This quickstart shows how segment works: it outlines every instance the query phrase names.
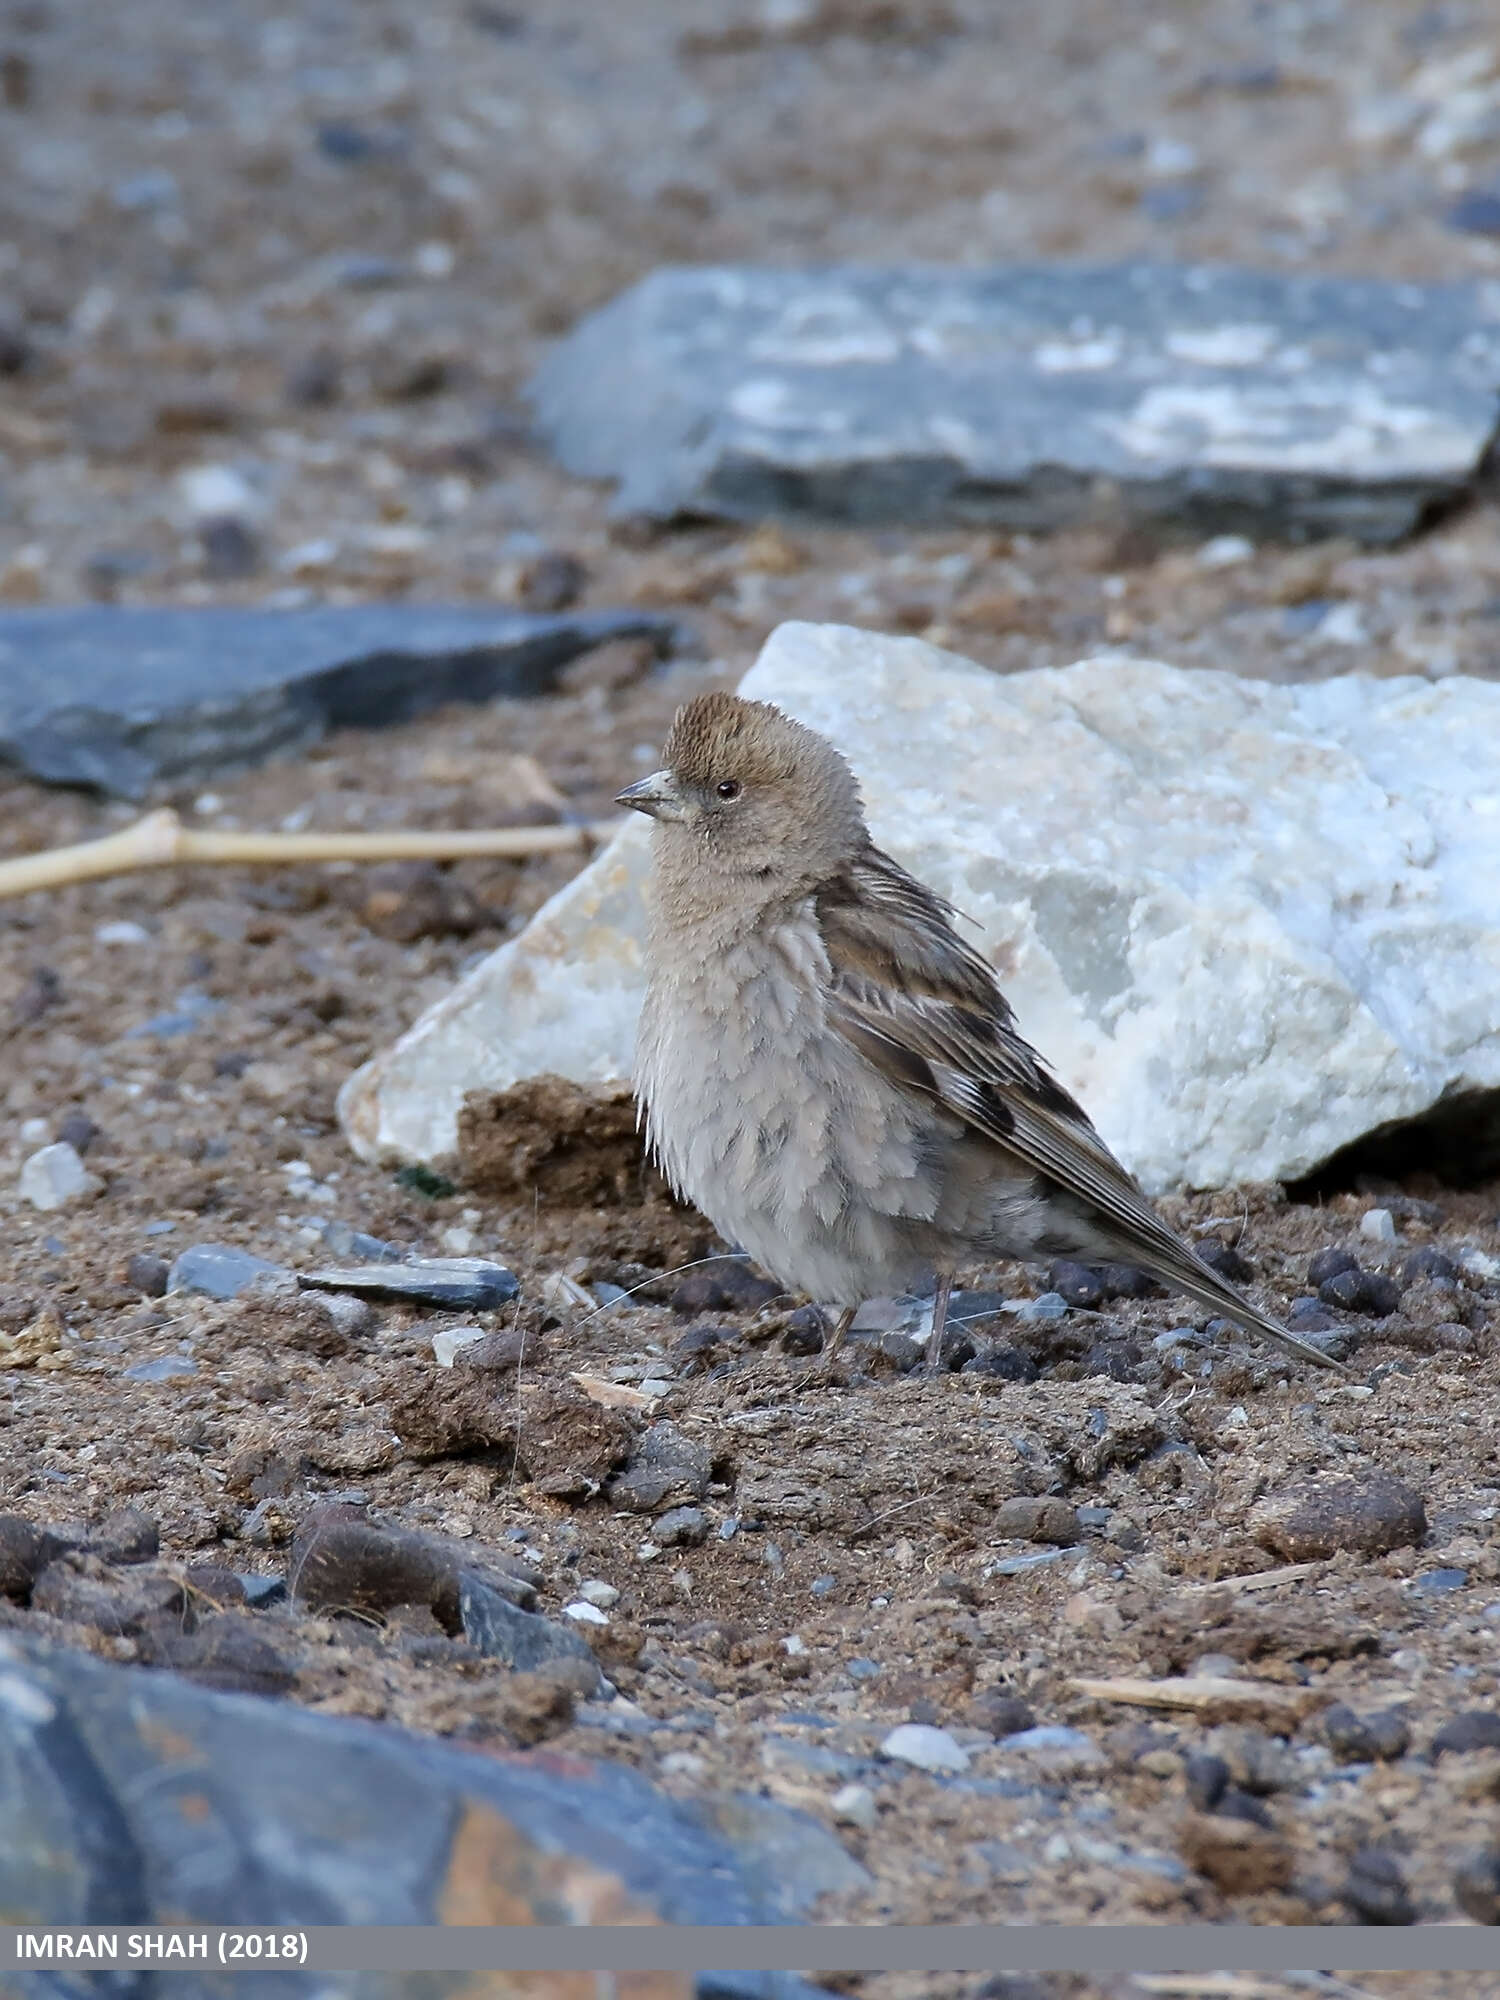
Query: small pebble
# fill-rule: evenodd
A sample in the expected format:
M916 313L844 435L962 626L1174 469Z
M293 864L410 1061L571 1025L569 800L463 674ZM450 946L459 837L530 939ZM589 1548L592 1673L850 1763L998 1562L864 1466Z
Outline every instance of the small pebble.
M969 1726L984 1730L997 1739L1025 1734L1035 1727L1034 1711L1023 1699L994 1688L976 1695L967 1706L964 1717Z
M131 1366L122 1371L122 1379L139 1382L160 1382L179 1377L191 1377L198 1373L197 1365L189 1356L179 1353L171 1353Z
M1066 1299L1057 1291L1048 1291L1033 1299L1020 1302L1016 1309L1016 1317L1024 1323L1053 1323L1066 1317L1069 1307Z
M852 1783L842 1786L833 1796L830 1803L835 1822L850 1825L867 1833L873 1830L877 1814L876 1800L872 1791L864 1785Z
M578 1623L599 1627L606 1627L610 1622L605 1612L592 1602L581 1598L564 1607L562 1615Z
M1360 1220L1359 1231L1362 1236L1377 1243L1384 1244L1395 1243L1397 1236L1394 1218L1389 1208L1378 1207L1368 1210Z
M698 1546L706 1540L708 1529L707 1517L699 1507L681 1506L669 1510L658 1517L653 1526L653 1537L660 1546Z
M1232 1283L1243 1284L1253 1280L1255 1273L1254 1267L1237 1248L1223 1243L1216 1238L1210 1237L1197 1244L1196 1253L1199 1260Z
M487 1338L487 1329L476 1325L461 1325L437 1330L432 1336L431 1343L434 1356L439 1367L450 1370L453 1366L455 1358L461 1350Z
M1388 1317L1398 1309L1401 1291L1394 1280L1381 1273L1367 1272L1356 1266L1342 1270L1319 1284L1318 1296L1323 1303L1342 1310L1380 1318Z
M1435 1759L1450 1753L1458 1754L1500 1748L1500 1713L1484 1710L1463 1711L1450 1720L1432 1739L1429 1754Z
M147 1297L159 1298L166 1294L169 1276L169 1266L163 1259L146 1253L134 1253L127 1261L125 1269L125 1284Z
M1468 1572L1460 1568L1437 1568L1422 1573L1413 1580L1410 1587L1414 1592L1428 1596L1439 1596L1453 1593L1465 1588L1469 1579Z
M877 1662L864 1657L853 1657L846 1664L846 1671L850 1678L858 1682L873 1681L879 1677L881 1669Z
M1357 1260L1351 1252L1342 1247L1329 1246L1314 1254L1309 1262L1307 1275L1308 1283L1316 1288L1329 1279L1341 1273L1358 1269Z
M88 1171L75 1147L63 1140L40 1148L26 1159L19 1175L19 1193L37 1210L43 1212L55 1211L100 1189L102 1183Z
M896 1727L881 1742L879 1754L888 1760L903 1762L923 1771L960 1773L968 1769L969 1755L946 1730L922 1723L905 1723Z
M1398 1547L1420 1545L1427 1535L1427 1521L1421 1497L1391 1474L1373 1470L1351 1476L1297 1481L1252 1509L1249 1528L1257 1541L1287 1562L1323 1559L1343 1550L1366 1554L1384 1554Z
M1416 1913L1398 1859L1386 1849L1367 1847L1359 1850L1351 1859L1341 1898L1363 1922L1376 1925L1405 1926L1416 1922Z
M258 1280L288 1275L281 1266L231 1245L207 1243L189 1247L174 1260L169 1275L167 1291L195 1293L221 1299L235 1298Z
M1184 1777L1189 1799L1196 1809L1204 1813L1212 1812L1217 1808L1227 1789L1230 1775L1228 1765L1219 1757L1204 1752L1188 1755L1184 1767Z
M1404 1260L1401 1269L1402 1279L1409 1284L1425 1279L1455 1284L1458 1278L1458 1267L1453 1260L1435 1246L1427 1245L1413 1252Z
M579 1595L582 1600L606 1612L614 1608L619 1601L621 1593L616 1587L602 1580L592 1579L582 1582L579 1588Z
M1341 1702L1326 1709L1321 1719L1322 1733L1329 1748L1340 1762L1394 1761L1404 1755L1409 1746L1409 1728L1402 1709L1387 1709L1363 1716Z
M1453 1891L1459 1906L1474 1922L1489 1926L1500 1924L1500 1847L1491 1846L1471 1852L1462 1858L1454 1870Z

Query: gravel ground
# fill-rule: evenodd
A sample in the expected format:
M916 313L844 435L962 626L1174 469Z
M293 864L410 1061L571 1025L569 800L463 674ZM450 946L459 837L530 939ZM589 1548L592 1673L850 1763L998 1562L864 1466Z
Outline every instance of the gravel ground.
M1497 1369L1500 1185L1227 1190L1167 1206L1179 1224L1241 1256L1278 1310L1320 1291L1309 1260L1341 1248L1395 1291L1332 1276L1323 1313L1349 1344L1348 1383L1294 1375L1226 1341L1157 1342L1195 1320L1167 1298L1092 1297L1061 1316L976 1320L983 1371L910 1376L900 1331L857 1349L848 1378L825 1379L797 1304L672 1269L714 1246L644 1178L612 1109L545 1097L509 1112L537 1170L523 1195L477 1127L461 1187L428 1193L351 1159L332 1117L338 1083L540 904L573 862L419 870L178 873L0 905L3 1265L0 1502L34 1522L79 1526L132 1503L160 1524L159 1572L196 1571L205 1629L224 1587L206 1569L280 1575L312 1506L355 1493L382 1519L524 1558L554 1618L591 1582L619 1592L590 1634L624 1700L602 1709L562 1685L520 1692L420 1606L377 1617L273 1605L253 1616L289 1698L501 1747L524 1741L631 1760L671 1791L756 1790L822 1819L870 1874L820 1907L847 1921L1458 1921L1454 1870L1500 1834ZM1487 273L1500 241L1468 227L1500 162L1500 100L1480 16L1394 4L1124 9L1074 0L1032 16L941 0L432 6L75 10L14 6L0 35L8 307L0 355L0 600L285 603L401 596L671 606L702 632L703 657L656 673L628 646L583 661L555 699L444 714L171 800L211 826L469 825L599 810L648 763L684 691L733 679L786 615L921 632L1009 672L1110 644L1267 677L1495 671L1500 518L1486 497L1402 551L1172 549L1103 528L1053 539L729 529L610 520L607 493L558 476L527 442L521 387L543 340L660 260L1163 255L1428 277ZM158 1260L219 1240L304 1270L328 1259L328 1219L433 1253L464 1244L511 1264L523 1294L492 1321L533 1335L519 1372L437 1371L431 1335L470 1316L384 1306L341 1325L311 1303L160 1296ZM13 852L110 829L122 811L12 781L0 791L0 845ZM600 1485L665 1421L687 1472L681 1541ZM83 1204L40 1214L18 1196L21 1161L66 1126L100 1185ZM1079 1681L1189 1673L1243 1683L1196 1712L1102 1698ZM160 1658L160 1638L90 1625L76 1597L6 1615L115 1657ZM1500 1990L1354 1974L1341 1985L1232 1988L1239 2000ZM963 1770L928 1772L881 1753L894 1727L939 1728ZM1428 1532L1369 1485L1292 1507L1309 1482L1377 1473L1421 1499ZM980 1993L980 1978L847 1980L883 2000ZM1120 1979L1041 1983L1052 2000L1191 1990ZM626 1392L609 1422L571 1379L580 1371ZM1024 1299L1046 1282L1001 1269L967 1280ZM192 1370L144 1381L126 1372L169 1357Z

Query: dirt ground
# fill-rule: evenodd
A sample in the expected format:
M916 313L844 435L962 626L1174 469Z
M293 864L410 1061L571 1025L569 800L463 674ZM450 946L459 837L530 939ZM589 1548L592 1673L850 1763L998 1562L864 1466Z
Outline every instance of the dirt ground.
M755 1791L821 1819L870 1873L818 1907L847 1922L1462 1921L1454 1869L1500 1837L1500 1727L1432 1751L1452 1717L1500 1711L1500 1469L1493 1415L1500 1364L1500 1185L1221 1191L1166 1206L1180 1226L1239 1251L1276 1309L1317 1291L1308 1260L1332 1246L1400 1275L1415 1252L1443 1252L1384 1319L1328 1307L1351 1349L1348 1382L1292 1373L1231 1343L1153 1345L1195 1318L1166 1297L1105 1299L1055 1322L989 1321L976 1329L1000 1372L908 1375L899 1336L825 1379L795 1304L663 1275L714 1245L644 1181L602 1110L569 1167L430 1193L353 1159L333 1118L338 1084L561 886L571 859L426 871L204 871L90 886L0 906L0 1336L43 1327L0 1374L0 1507L39 1524L92 1524L129 1502L159 1522L163 1565L282 1574L296 1524L330 1497L527 1563L554 1618L591 1582L619 1592L594 1635L620 1701L532 1706L427 1614L255 1613L298 1701L504 1748L523 1741L629 1760L681 1795ZM651 758L684 692L733 680L788 615L923 633L1004 671L1071 660L1103 644L1264 677L1497 671L1500 514L1486 496L1400 551L1262 548L1221 564L1105 526L1052 539L674 526L611 519L607 492L562 478L528 440L521 388L544 340L661 260L1168 256L1429 277L1489 274L1500 239L1451 227L1453 204L1500 172L1494 41L1478 11L1397 3L993 8L968 0L554 4L75 9L17 0L0 29L6 315L0 347L0 600L291 603L396 597L671 606L696 625L703 653L654 672L628 647L580 663L556 698L454 712L191 789L170 802L215 827L471 825L606 809ZM477 1316L382 1307L341 1327L310 1305L156 1296L149 1260L217 1240L303 1270L326 1261L329 1219L423 1250L496 1254L523 1286L495 1323L540 1335L519 1369L481 1379L488 1429L463 1415L476 1373L436 1368L432 1334ZM670 1543L600 1490L610 1453L564 1495L587 1423L575 1372L625 1388L611 1447L621 1462L664 1420L708 1456L700 1539ZM882 2000L1077 2000L1165 1992L1262 2000L1496 1993L1473 1976L1312 1975L1249 1986L1056 1979L1027 1990L911 1975L844 1982ZM1422 1545L1291 1560L1265 1521L1302 1481L1377 1469L1423 1499ZM112 829L125 809L0 777L0 850L19 852ZM85 1205L40 1215L18 1196L20 1163L67 1122L101 1187ZM1181 1673L1243 1679L1199 1715L1087 1695L1079 1680ZM1404 1717L1409 1748L1341 1761L1324 1720L1331 1703ZM892 1727L912 1720L950 1731L968 1766L932 1775L878 1755ZM142 1644L36 1608L7 1617L124 1659ZM996 1527L1007 1499L1059 1501L1052 1544ZM1390 1210L1399 1239L1383 1249L1358 1229L1370 1207ZM966 1276L1015 1297L1043 1283L1011 1269ZM193 1369L153 1382L124 1372L167 1356Z

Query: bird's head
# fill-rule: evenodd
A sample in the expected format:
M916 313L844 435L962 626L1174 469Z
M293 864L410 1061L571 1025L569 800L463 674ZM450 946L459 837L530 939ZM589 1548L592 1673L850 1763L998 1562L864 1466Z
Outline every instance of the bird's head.
M826 739L772 705L718 692L693 697L677 713L665 744L663 768L621 792L616 801L650 815L662 829L666 845L692 845L699 863L722 873L765 881L819 880L851 857L867 839L858 785L845 759Z

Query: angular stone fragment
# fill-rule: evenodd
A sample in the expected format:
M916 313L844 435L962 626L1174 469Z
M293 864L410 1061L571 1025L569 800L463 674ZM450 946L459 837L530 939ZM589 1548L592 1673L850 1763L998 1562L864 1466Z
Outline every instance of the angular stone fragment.
M174 1260L169 1273L167 1287L168 1292L193 1292L221 1299L234 1298L260 1280L284 1276L282 1267L235 1246L207 1243L188 1247Z
M471 1310L490 1310L516 1297L520 1286L511 1271L486 1260L468 1257L412 1259L407 1263L320 1270L299 1275L304 1286L352 1291L409 1302Z
M823 1880L778 1865L792 1833L837 1847L817 1822L766 1801L749 1802L781 1816L782 1848L752 1819L715 1824L712 1812L669 1799L628 1769L573 1759L538 1762L469 1753L401 1731L197 1687L177 1675L120 1667L7 1635L1 1642L0 1765L6 1772L6 1810L0 1814L0 1905L42 1925L238 1922L289 1929L309 1924L766 1925L799 1916ZM242 1640L221 1651L205 1638L203 1666L244 1673L256 1656ZM690 2000L687 1976L650 1987L653 2000ZM777 2000L815 2000L804 1982L776 1983ZM756 2000L760 1987L729 1987L722 2000ZM846 1875L865 1880L846 1857Z
M1117 655L1001 678L922 643L833 626L786 624L773 633L742 691L780 704L839 742L862 780L875 839L976 921L970 936L997 966L1020 1023L1150 1190L1298 1177L1370 1131L1463 1114L1467 1169L1500 1150L1500 909L1489 887L1500 875L1500 814L1490 808L1500 757L1500 687L1472 680L1342 678L1284 687ZM364 1157L449 1158L465 1093L548 1072L610 1084L628 1076L641 994L647 823L639 820L384 1054L353 1075L340 1097L345 1130Z
M161 779L191 780L221 768L249 766L278 751L301 747L340 727L391 726L451 701L544 693L571 659L607 640L641 636L666 652L677 631L671 619L635 612L591 612L549 617L483 609L386 603L270 612L223 608L48 607L0 613L0 758L47 782L86 786L133 799Z
M1032 531L1086 518L1105 498L1126 518L1286 541L1333 533L1381 544L1412 530L1433 501L1461 493L1474 477L1493 431L1500 372L1500 309L1485 285L1429 285L1141 264L1099 268L1020 266L987 270L662 268L582 322L546 359L532 387L542 430L569 471L620 481L619 508L664 517L686 512L757 521L775 515L858 522L989 524Z

